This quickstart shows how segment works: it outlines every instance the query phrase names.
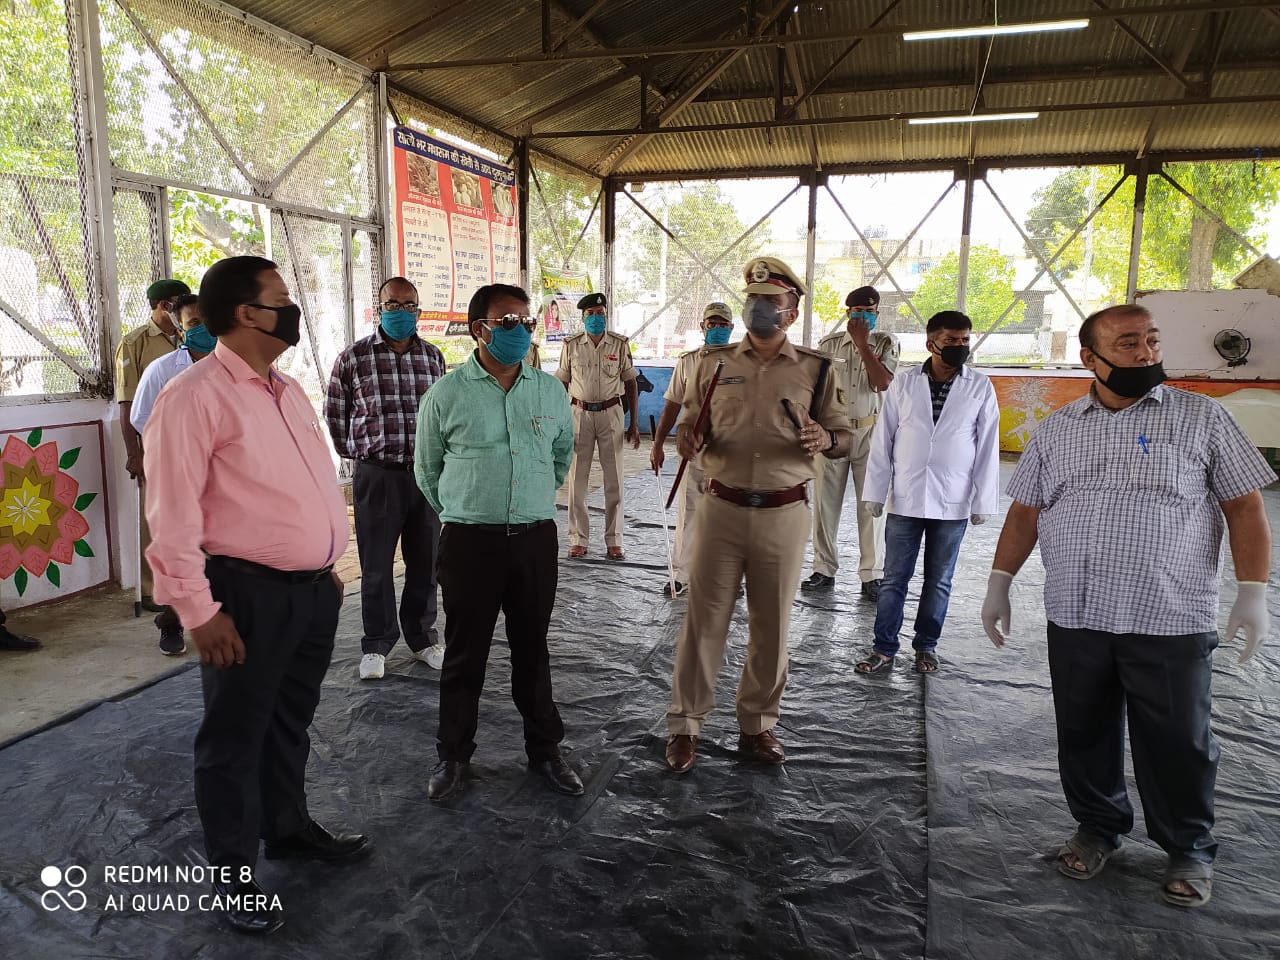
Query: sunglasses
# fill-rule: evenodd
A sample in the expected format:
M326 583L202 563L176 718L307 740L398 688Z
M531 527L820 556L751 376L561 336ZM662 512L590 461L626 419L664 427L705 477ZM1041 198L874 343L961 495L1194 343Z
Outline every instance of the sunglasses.
M531 334L537 326L537 318L531 316L508 314L501 318L486 318L485 323L497 325L507 331L513 330L519 325L523 325Z

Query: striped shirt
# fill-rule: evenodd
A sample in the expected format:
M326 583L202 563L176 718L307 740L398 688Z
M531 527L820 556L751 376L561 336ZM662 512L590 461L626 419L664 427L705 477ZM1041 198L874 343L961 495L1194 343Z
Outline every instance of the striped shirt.
M932 421L937 424L955 378L942 381L935 380L930 373L931 363L927 362L922 365L921 371L928 379L930 389L932 405Z
M1050 415L1036 430L1023 453L1006 491L1013 500L1040 510L1038 528L1040 552L1046 571L1045 604L1048 620L1065 628L1154 635L1182 635L1216 630L1221 543L1225 525L1219 502L1239 498L1274 481L1276 476L1225 408L1211 398L1159 385L1131 407L1114 412L1101 404L1093 392Z
M324 402L324 414L334 446L339 456L350 459L371 459L380 462L407 465L413 462L418 409L422 398L429 388L445 374L445 362L439 349L415 336L404 354L398 354L389 346L380 327L373 334L354 343L343 351L336 360Z

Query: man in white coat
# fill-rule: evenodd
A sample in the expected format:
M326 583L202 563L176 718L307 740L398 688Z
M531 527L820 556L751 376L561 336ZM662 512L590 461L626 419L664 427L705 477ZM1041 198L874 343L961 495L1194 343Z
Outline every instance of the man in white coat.
M859 673L872 673L891 666L897 653L907 586L914 572L922 538L925 545L924 578L914 630L915 670L926 674L938 669L936 649L945 621L955 563L968 523L981 524L999 511L999 408L989 378L966 365L972 323L964 313L944 310L928 320L926 347L931 355L919 369L899 372L888 389L874 436L862 499L874 516L879 516L888 504L884 574L877 606L873 651L855 666Z

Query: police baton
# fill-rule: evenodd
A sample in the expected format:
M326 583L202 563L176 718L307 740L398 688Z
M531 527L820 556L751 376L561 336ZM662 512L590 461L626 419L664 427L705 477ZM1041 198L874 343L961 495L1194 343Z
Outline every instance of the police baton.
M661 482L661 470L655 470L655 478L659 504L662 508L662 518L671 594L673 600L676 596L676 583L674 575L673 558L668 526L667 507L663 500ZM656 422L654 416L650 415L651 437L657 443Z
M724 364L724 359L719 359L703 400L693 427L694 433L703 434L709 419L711 399L718 384ZM673 502L689 461L682 457L671 491L666 501L666 508L670 508Z

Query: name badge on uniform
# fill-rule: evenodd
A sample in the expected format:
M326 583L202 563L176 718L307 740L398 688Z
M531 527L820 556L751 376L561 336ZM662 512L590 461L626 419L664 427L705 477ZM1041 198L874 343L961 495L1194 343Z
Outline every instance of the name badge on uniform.
M616 361L619 359L618 354L610 354L605 356L605 360Z
M741 384L745 382L745 376L734 376L732 377L721 377L718 383L722 385Z

